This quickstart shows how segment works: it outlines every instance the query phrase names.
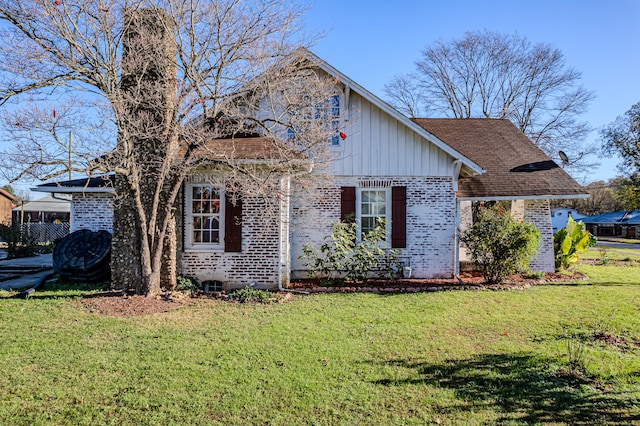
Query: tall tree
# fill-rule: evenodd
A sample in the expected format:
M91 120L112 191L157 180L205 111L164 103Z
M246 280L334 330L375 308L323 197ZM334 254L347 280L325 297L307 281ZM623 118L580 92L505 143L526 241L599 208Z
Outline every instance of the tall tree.
M509 119L537 145L551 157L559 159L559 151L563 151L569 156L570 166L584 165L588 155L596 151L595 145L586 144L584 140L590 130L588 124L579 120L580 114L584 113L593 97L592 93L579 86L580 73L567 65L561 52L547 44L532 44L523 37L487 31L466 33L463 38L455 40L441 40L423 50L421 57L416 63L416 71L412 74L397 76L385 86L385 93L393 106L412 117L436 115L457 118L479 117Z
M622 183L622 179L617 178L607 181L596 181L589 184L584 188L589 195L589 198L556 200L551 200L551 207L562 207L575 209L580 213L584 215L590 216L623 209L624 208L618 195L620 191Z
M51 102L82 98L88 128L105 133L84 156L83 171L118 172L115 200L123 214L118 221L114 244L124 238L133 243L131 278L139 292L152 296L160 291L160 278L163 262L163 248L172 238L174 206L186 176L207 161L226 173L225 184L236 190L273 198L266 182L275 173L300 172L300 153L318 164L327 158L330 127L323 119L309 120L308 108L316 108L322 99L329 99L336 83L316 72L295 48L310 41L300 37L299 20L305 11L288 0L105 0L0 0L1 37L0 52L0 101L5 115L20 113L17 104L31 99L46 112L28 128L16 125L16 116L3 121L16 132L45 128L53 139L57 133ZM236 151L210 142L216 139L258 134L278 157L260 165L237 158ZM51 176L69 171L77 161L65 163L64 143L56 144L56 151L43 151L37 145L39 138L27 134L22 140L30 146L24 153L41 152L43 159L24 158L25 169L35 163ZM60 161L57 165L45 162L47 155ZM41 178L37 166L30 170ZM270 112L264 116L256 114L257 110Z
M636 210L640 209L640 102L635 104L627 111L613 122L601 130L601 137L605 154L609 155L618 154L622 161L617 167L622 174L622 181L617 196L625 209L632 210Z

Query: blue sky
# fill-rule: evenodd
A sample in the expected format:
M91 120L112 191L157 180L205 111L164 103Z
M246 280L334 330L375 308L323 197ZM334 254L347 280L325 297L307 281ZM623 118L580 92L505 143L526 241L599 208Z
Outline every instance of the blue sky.
M315 0L315 4L304 17L308 30L326 31L326 36L318 41L312 50L332 65L384 100L383 86L395 75L413 71L413 65L425 46L441 38L445 40L462 37L465 31L486 30L520 34L533 43L543 42L552 44L564 53L567 64L583 73L582 85L595 93L596 97L584 119L597 129L611 122L640 100L640 49L638 45L640 22L640 0L531 0L527 1L517 0L399 0L393 1L371 0ZM580 183L612 178L617 174L616 167L617 160L603 158L601 166L591 171L587 180ZM27 189L34 184L14 184L17 189ZM595 130L590 137L593 142L599 138Z
M589 0L532 0L528 1L480 0L413 1L403 0L390 1L368 0L317 0L305 18L308 28L314 30L326 30L327 34L311 50L342 72L384 100L383 86L395 75L413 71L413 65L425 46L439 39L461 38L466 31L487 30L519 34L533 43L549 43L561 50L568 65L581 72L583 86L594 92L596 97L584 119L597 129L611 122L640 100L640 0L593 1ZM615 159L601 159L602 164L590 173L587 182L612 178L617 174ZM593 142L599 138L595 130L590 137Z

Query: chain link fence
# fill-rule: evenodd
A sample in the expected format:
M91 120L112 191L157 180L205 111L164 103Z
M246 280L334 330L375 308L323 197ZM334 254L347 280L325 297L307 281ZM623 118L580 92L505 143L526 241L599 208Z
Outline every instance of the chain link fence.
M25 223L21 225L21 232L30 240L36 243L43 244L54 242L68 235L70 231L70 223Z

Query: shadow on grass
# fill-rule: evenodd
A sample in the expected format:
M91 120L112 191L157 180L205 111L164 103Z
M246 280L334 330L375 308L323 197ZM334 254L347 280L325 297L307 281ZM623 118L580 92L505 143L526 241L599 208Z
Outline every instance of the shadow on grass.
M384 365L396 365L415 370L415 376L405 379L381 379L374 383L384 386L400 386L412 384L425 384L453 390L458 398L468 403L457 405L449 411L476 410L481 406L504 414L497 423L521 422L534 423L563 422L570 424L628 424L640 421L640 417L637 413L639 401L627 394L610 390L602 390L590 385L588 380L554 373L549 365L552 360L538 358L529 354L485 354L467 360L449 361L439 364L416 363L409 360L390 360ZM634 407L637 414L630 414Z

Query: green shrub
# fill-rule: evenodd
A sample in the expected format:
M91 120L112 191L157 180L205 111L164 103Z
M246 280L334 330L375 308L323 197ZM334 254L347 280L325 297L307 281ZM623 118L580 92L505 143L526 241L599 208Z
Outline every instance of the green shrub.
M596 241L589 232L585 230L585 225L581 222L575 222L570 216L566 228L558 230L554 237L554 245L555 265L556 269L564 268L566 269L575 266L578 262L580 253L595 245Z
M180 275L181 276L176 277L176 285L175 289L178 291L188 291L192 294L199 289L199 284L197 279L193 277L184 276Z
M505 209L500 206L482 209L479 213L478 220L471 228L462 233L460 240L468 249L472 261L489 283L502 283L512 274L522 270L527 270L530 259L535 255L539 244L541 233L533 224L516 221Z
M229 298L237 300L243 303L267 303L271 302L273 298L272 295L269 291L255 288L247 286L243 288L236 290L228 294Z
M7 243L7 250L8 258L17 258L35 256L37 253L37 242L25 232L23 232L22 228L19 224L9 225L0 224L0 241Z
M345 280L360 282L365 281L372 276L383 278L392 279L396 273L399 267L398 261L399 251L395 249L386 249L383 244L386 239L386 230L384 221L379 221L377 226L369 232L361 235L360 241L357 240L358 226L355 222L340 221L331 225L331 235L325 237L324 242L318 251L313 244L305 244L303 248L303 255L299 258L308 260L305 264L311 271L313 275L329 281L342 281L342 276Z

